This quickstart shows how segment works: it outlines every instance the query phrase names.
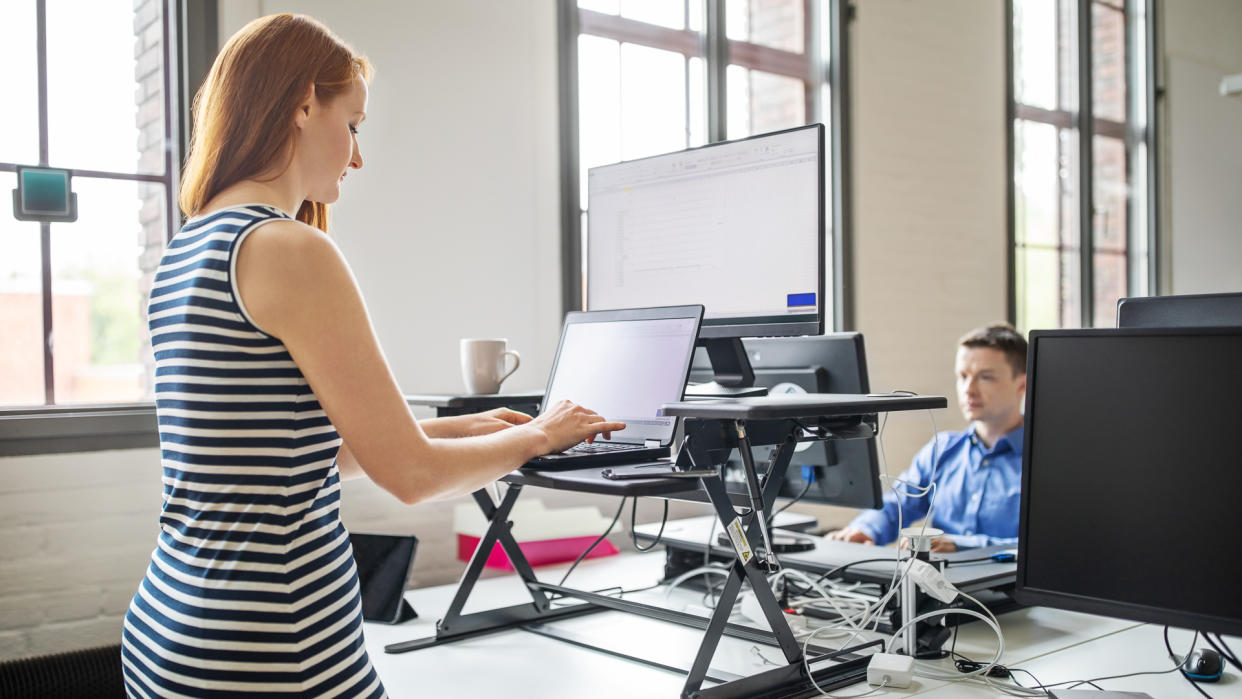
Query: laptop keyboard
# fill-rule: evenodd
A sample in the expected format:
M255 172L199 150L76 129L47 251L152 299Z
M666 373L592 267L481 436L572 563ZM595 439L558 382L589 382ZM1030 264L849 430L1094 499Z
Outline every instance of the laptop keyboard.
M603 442L599 442L591 443L581 442L562 453L574 455L594 454L633 450L639 448L643 445Z

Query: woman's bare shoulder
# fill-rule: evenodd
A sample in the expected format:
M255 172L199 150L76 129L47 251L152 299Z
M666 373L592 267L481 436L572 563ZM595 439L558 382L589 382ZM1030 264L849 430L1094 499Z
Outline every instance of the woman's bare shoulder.
M248 235L242 246L242 258L258 259L264 268L273 271L297 272L303 264L326 264L334 266L344 264L339 250L331 238L318 229L299 221L290 219L276 219L258 227Z

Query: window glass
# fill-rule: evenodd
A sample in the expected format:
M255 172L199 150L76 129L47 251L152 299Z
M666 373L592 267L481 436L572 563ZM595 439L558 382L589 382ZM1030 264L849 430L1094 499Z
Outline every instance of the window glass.
M623 127L621 134L621 159L629 160L655 154L684 149L687 145L686 114L686 69L684 57L680 53L631 44L621 44L621 81L620 114Z
M163 196L162 186L124 180L75 178L73 187L78 194L79 219L75 222L52 224L53 307L54 337L54 383L57 403L92 403L131 402L150 398L145 321L145 300L150 281L140 266L149 231L164 231L163 207L144 210L144 198L150 198L149 188L158 187L157 196Z
M6 1L0 3L0 65L6 66L3 106L0 110L0 162L27 164L39 164L37 60L35 2L22 2ZM0 206L7 206L9 188L5 188ZM26 70L15 69L24 66Z
M750 105L751 97L749 71L741 66L729 65L726 70L726 117L727 133L726 138L730 140L744 137L752 134Z
M686 9L684 1L668 0L621 0L621 16L630 19L646 23L673 29L684 29L686 25Z
M1110 327L1115 324L1115 309L1118 300L1126 296L1129 280L1127 261L1128 239L1127 233L1128 191L1126 184L1126 146L1123 140L1097 135L1093 140L1094 177L1093 182L1094 210L1093 233L1095 270L1094 281L1095 326Z
M162 23L157 2L142 2L136 15L135 3L47 0L47 19L49 163L58 167L128 173L163 174L164 168L165 127L164 123ZM83 45L90 45L90 52L83 52Z
M1093 78L1093 112L1096 117L1120 122L1125 121L1127 100L1125 54L1125 16L1123 11L1111 5L1097 2L1092 5L1093 26L1092 43Z
M732 139L789 128L806 124L806 83L798 79L730 65L726 73L728 96L728 138Z
M620 0L578 0L578 7L581 9L615 15L619 14L620 8Z
M1018 103L1052 110L1057 108L1057 60L1058 4L1047 0L1013 0L1014 40L1015 98Z
M726 36L731 40L745 42L796 53L803 53L805 49L805 21L804 0L728 0L726 7Z
M803 125L807 123L806 110L807 103L805 82L799 79L753 70L749 74L751 96L750 105L751 116L750 121L752 133L764 133Z
M1060 326L1061 266L1060 252L1056 248L1040 247L1019 247L1015 256L1018 294L1016 298L1017 323L1020 328L1052 328Z
M17 221L5 210L0 215L0 326L3 330L3 339L0 343L0 406L43 405L45 397L42 348L43 326L40 239L39 223ZM16 187L16 173L0 172L0 192L7 193Z
M1057 129L1052 125L1018 119L1015 125L1015 195L1016 213L1015 239L1018 245L1056 247L1059 237L1059 216L1061 179Z
M579 92L579 162L580 206L588 207L587 172L589 168L618 161L621 157L621 62L620 43L614 40L583 34L578 38Z

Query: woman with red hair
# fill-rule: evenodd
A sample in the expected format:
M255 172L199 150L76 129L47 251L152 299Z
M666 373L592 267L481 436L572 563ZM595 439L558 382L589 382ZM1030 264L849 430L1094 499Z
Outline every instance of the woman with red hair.
M349 540L339 516L340 480L365 475L406 503L469 493L539 456L625 427L566 400L536 418L504 409L468 416L418 421L413 417L382 353L350 269L327 234L327 206L336 200L348 171L363 166L356 133L366 116L371 64L312 18L283 14L256 19L232 37L221 51L195 101L192 147L182 177L181 205L188 219L167 248L152 287L148 316L156 367L156 394L164 488L158 540L150 565L125 618L121 657L130 696L295 694L381 696L385 693L364 648L358 580Z

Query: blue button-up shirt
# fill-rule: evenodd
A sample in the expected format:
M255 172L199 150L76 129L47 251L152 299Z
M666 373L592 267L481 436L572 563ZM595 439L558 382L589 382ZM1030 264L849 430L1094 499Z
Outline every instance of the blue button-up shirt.
M937 434L934 463L932 442L921 449L900 479L923 488L935 480L935 508L931 526L941 529L960 549L994 545L1017 544L1023 435L1021 426L998 440L989 451L977 437L972 427L962 432L947 431ZM902 526L909 526L927 514L929 502L928 496L912 497L902 494L900 500L891 490L884 496L882 509L865 511L854 519L851 525L867 533L879 546L891 542L898 537L898 508L901 508ZM902 484L894 484L901 491Z

